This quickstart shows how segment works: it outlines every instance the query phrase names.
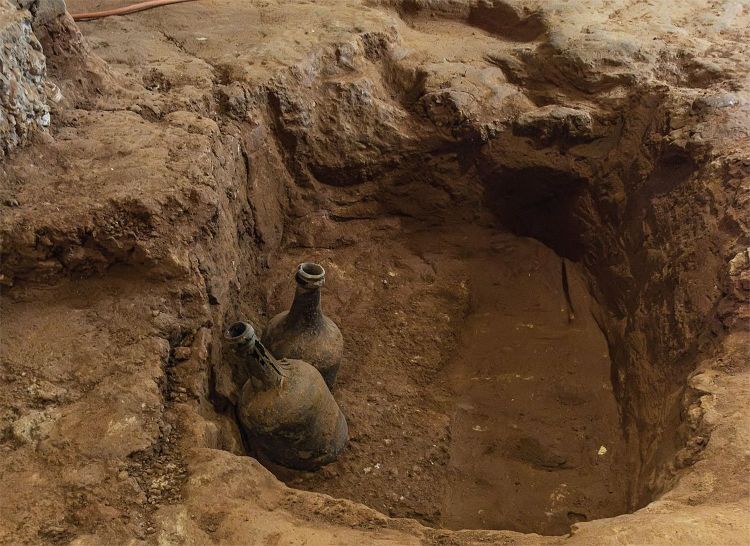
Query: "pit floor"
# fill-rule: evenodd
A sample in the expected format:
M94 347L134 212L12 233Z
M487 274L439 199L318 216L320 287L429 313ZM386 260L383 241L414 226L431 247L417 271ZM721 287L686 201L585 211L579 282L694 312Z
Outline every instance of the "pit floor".
M298 262L317 259L327 268L327 285L323 295L323 310L339 324L345 337L345 356L334 393L349 421L350 445L338 461L313 474L268 465L287 485L358 501L395 517L413 517L437 527L503 529L550 534L568 533L571 523L625 513L628 499L625 445L610 377L610 362L606 341L595 320L596 304L587 292L577 265L566 263L570 303L564 294L561 258L539 242L479 226L411 228L399 222L372 227L367 243L321 249L291 248L272 264L266 303L270 315L288 308L294 289L291 273Z

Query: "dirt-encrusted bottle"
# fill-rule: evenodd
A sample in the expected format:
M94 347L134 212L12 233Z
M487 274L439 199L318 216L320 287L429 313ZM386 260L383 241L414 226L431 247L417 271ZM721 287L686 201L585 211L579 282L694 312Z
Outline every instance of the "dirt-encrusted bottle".
M297 285L295 296L290 310L280 313L270 320L264 333L263 339L270 352L280 358L291 358L305 360L319 370L329 388L333 387L340 366L343 349L343 337L337 325L322 312L321 305L321 288L325 282L325 269L319 264L307 262L299 265L295 277Z
M305 470L314 470L335 460L348 441L348 426L344 416L318 371L311 365L304 361L293 359L276 360L256 337L253 327L245 322L234 322L225 332L225 340L233 346L240 359L247 366L249 377L242 388L237 409L239 420L250 441L271 460L286 467Z

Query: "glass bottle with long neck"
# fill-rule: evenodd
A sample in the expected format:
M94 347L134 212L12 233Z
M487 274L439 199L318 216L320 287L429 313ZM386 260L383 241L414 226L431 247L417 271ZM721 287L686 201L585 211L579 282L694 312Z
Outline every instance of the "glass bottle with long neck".
M252 445L271 460L281 465L297 469L314 470L333 461L344 448L348 439L348 427L344 416L319 372L311 365L304 361L293 359L276 360L257 338L251 325L244 322L236 322L225 331L225 340L232 345L247 369L249 377L242 388L237 408L239 420Z
M337 325L323 313L321 306L321 289L325 282L325 269L318 264L307 262L299 265L295 277L297 286L294 299L290 309L277 315L270 320L263 337L264 342L271 352L281 358L291 358L300 359L310 363L320 372L329 388L332 388L341 363L343 348L343 337Z

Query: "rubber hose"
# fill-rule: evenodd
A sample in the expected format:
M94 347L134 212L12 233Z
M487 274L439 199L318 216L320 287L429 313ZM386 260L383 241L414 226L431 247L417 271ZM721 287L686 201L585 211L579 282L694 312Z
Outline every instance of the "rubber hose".
M74 14L72 16L75 21L84 21L97 19L117 15L124 15L146 10L166 5L192 1L195 0L148 0L148 1L136 3L130 5L97 12L89 12Z

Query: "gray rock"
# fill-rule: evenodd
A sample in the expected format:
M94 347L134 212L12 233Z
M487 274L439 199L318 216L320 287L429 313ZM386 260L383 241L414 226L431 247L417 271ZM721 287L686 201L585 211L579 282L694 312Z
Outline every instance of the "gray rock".
M50 120L45 89L46 75L46 65L41 46L33 33L30 13L24 9L18 9L17 5L6 0L0 0L0 43L4 45L0 51L0 159L16 147L24 145L29 139L34 130L43 130Z
M730 93L722 92L698 98L693 103L693 107L695 110L702 111L712 110L722 108L728 108L742 104L742 100L737 95Z
M64 0L34 0L31 11L34 16L34 25L44 25L66 13L66 5Z

